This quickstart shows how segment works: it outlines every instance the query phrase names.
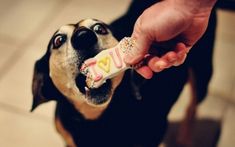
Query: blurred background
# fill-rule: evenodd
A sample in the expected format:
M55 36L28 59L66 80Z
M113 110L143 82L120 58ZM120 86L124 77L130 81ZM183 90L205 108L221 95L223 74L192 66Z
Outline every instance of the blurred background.
M63 147L64 143L55 130L53 122L54 109L55 103L50 102L41 106L32 113L30 111L32 101L31 86L34 62L43 55L46 50L47 45L52 34L62 25L70 23L75 23L84 18L96 18L108 23L110 22L125 12L131 0L34 0L0 0L0 147L13 147L17 146L24 147L37 147L41 146L50 147ZM218 21L217 25L214 58L214 73L211 81L208 95L204 102L199 106L196 125L196 132L201 134L193 137L194 141L208 146L231 147L235 147L235 58L235 1L231 0L225 0L220 2L220 7L217 11ZM179 122L183 117L189 98L189 88L187 84L179 100L175 105L170 114L169 119L171 123L164 144L171 144L168 142L174 140Z

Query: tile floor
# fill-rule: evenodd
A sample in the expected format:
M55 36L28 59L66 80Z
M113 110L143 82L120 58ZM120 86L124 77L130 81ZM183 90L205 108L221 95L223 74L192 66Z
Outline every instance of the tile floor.
M100 19L108 23L123 13L131 0L88 0L84 1L80 0L69 0L65 1L61 0L0 0L0 96L0 146L5 147L11 147L20 146L25 147L50 146L63 147L63 143L60 137L56 132L53 124L54 102L50 102L42 106L33 113L29 112L32 100L31 89L31 82L34 62L44 53L49 39L52 33L61 25L75 22L81 19L90 17ZM216 45L214 61L215 65L214 75L210 87L210 92L207 98L200 107L198 117L201 118L212 118L222 122L222 129L218 144L219 147L231 147L235 145L235 127L234 123L235 119L234 115L235 111L235 68L234 63L235 47L235 33L234 29L235 23L235 12L223 10L218 10L218 23ZM179 100L172 110L169 119L173 122L181 119L186 105L188 101L188 87L187 85Z

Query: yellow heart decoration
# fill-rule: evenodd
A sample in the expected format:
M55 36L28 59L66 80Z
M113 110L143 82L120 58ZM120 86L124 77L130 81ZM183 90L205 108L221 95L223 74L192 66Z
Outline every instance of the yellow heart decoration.
M106 56L104 57L97 61L99 62L97 64L98 66L100 68L107 73L111 72L110 71L110 57L108 56Z

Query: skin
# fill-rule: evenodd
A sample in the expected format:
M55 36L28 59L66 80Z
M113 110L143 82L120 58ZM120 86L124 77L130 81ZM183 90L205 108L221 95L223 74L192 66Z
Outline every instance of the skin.
M216 0L165 0L160 2L153 5L147 9L140 15L135 24L132 36L136 41L135 47L125 58L125 62L129 64L133 65L144 59L148 55L147 66L143 66L136 71L147 79L151 78L154 72L159 72L167 68L174 66L178 66L182 64L185 60L187 54L192 47L200 38L204 33L207 27L209 17ZM149 56L148 52L152 43L156 43L167 48L171 50L166 53L161 57L153 55Z

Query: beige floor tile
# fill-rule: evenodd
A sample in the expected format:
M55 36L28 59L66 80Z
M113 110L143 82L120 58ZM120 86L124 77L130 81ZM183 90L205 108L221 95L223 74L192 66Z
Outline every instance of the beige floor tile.
M76 8L73 10L75 10L74 12L78 14L75 18L79 17L82 18L94 18L99 19L105 22L109 22L118 16L124 13L126 10L128 6L131 1L129 0L118 0L120 1L114 0L108 0L110 1L104 0L98 0L100 1L92 0L89 0L85 1L74 1L74 3L71 3L71 8ZM77 21L76 19L74 20Z
M214 71L212 79L210 85L210 91L213 93L219 93L226 96L231 96L232 92L232 84L233 86L232 80L234 76L233 69L234 69L234 65L233 60L235 52L234 50L234 46L232 43L228 43L220 42L218 39L217 44L214 54Z
M218 135L220 132L220 123L224 116L225 111L228 104L223 99L216 97L211 96L207 96L205 100L199 105L197 112L197 119L194 124L193 139L192 145L196 147L201 146L203 147L214 146L213 144L217 143ZM181 125L181 121L185 113L185 109L188 105L189 99L189 88L190 87L186 86L183 93L182 93L180 98L174 106L171 111L169 117L168 117L170 121L169 126L164 143L166 147L167 146L172 147L180 146L181 145L177 145L176 140L178 136L179 138L179 130ZM226 146L220 146L223 147L228 147Z
M212 96L208 95L204 101L199 105L197 117L202 119L205 118L210 118L216 120L221 120L223 117L225 111L228 104L225 100L219 97Z
M8 59L10 58L13 53L14 55L14 52L18 49L14 46L13 46L0 42L0 54L1 52L0 57L0 73L2 72L1 70L4 64L7 64Z
M224 112L227 105L227 102L224 100L220 98L208 95L203 102L200 105L199 104L197 117L200 119L205 118L210 118L218 120L222 119L223 115ZM170 121L176 121L181 120L184 116L188 105L190 100L190 96L189 85L186 85L179 99L176 103L171 110L169 115L168 117Z
M188 83L184 88L184 89L176 103L174 105L170 112L170 113L168 117L170 121L177 121L182 119L185 113L186 108L188 105L190 98L190 91Z
M34 46L31 46L20 59L8 72L0 82L0 89L1 93L0 98L0 103L6 104L26 111L29 111L31 107L32 100L31 87L33 72L33 67L36 60L40 57L41 57L45 50L41 50ZM47 104L46 106L45 104L46 109L42 109L36 110L36 113L47 116L53 113L54 109L53 104Z
M7 12L5 11L11 9L13 4L14 4L14 1L6 0L0 0L0 17L4 16Z
M1 21L0 26L0 38L7 38L11 39L12 42L16 42L17 43L27 38L32 33L36 31L40 31L41 30L36 30L41 27L42 24L46 19L52 12L57 10L55 9L61 1L53 0L48 1L44 0L40 1L36 0L19 0L9 1L5 0L3 1L1 0L0 3L4 2L2 3L5 4L1 6L1 11L5 12L0 16ZM35 34L35 37L37 37L37 34ZM8 6L11 5L10 7Z
M193 131L192 138L192 146L198 147L199 146L204 147L213 146L213 144L217 142L219 131L220 133L220 122L223 117L227 104L223 99L215 97L209 96L207 96L205 100L199 105L197 112L197 119L194 124L194 128L191 130ZM181 121L186 111L185 111L190 99L190 96L189 85L186 85L183 92L180 97L179 99L171 110L169 117L168 117L170 121L168 128L169 127L164 140L162 146L176 147L182 145L178 145L176 140L180 136L179 132L181 125Z
M231 98L227 98L230 100L231 100L231 103L232 101L234 105L235 103L235 76L234 74L233 81L233 86Z
M235 13L233 12L222 10L218 11L218 18L217 35L215 44L214 61L214 73L210 86L210 92L221 95L225 97L231 98L232 92L232 87L235 83L234 84L235 80L233 80L235 76L234 53L235 55L234 45L235 47L235 34L234 30L235 22Z
M235 124L234 126L235 118L234 116L235 112L235 107L234 105L230 105L228 109L224 115L223 123L222 126L222 130L219 142L218 147L234 147L235 143Z
M94 18L99 19L107 23L110 22L125 12L130 2L130 0L108 0L110 1L104 0L98 0L100 1L94 0L85 0L87 1L80 0L76 1L76 0L68 3L65 8L57 13L59 15L51 22L50 22L42 33L38 35L37 42L40 45L42 45L46 47L48 43L50 38L55 31L63 25L67 24L76 23L81 20L87 18Z
M218 24L219 28L221 25L222 27L220 31L225 33L230 34L228 33L234 34L235 18L235 12L233 11L223 10L219 10L217 11L218 13L217 12L218 20Z
M3 110L0 107L0 131L1 129L0 138L1 146L4 147L17 147L15 146L24 147L43 147L41 146L48 147L63 147L63 143L62 140L55 130L52 119L44 120L43 121L34 117L30 115L22 115L14 113L13 113Z

